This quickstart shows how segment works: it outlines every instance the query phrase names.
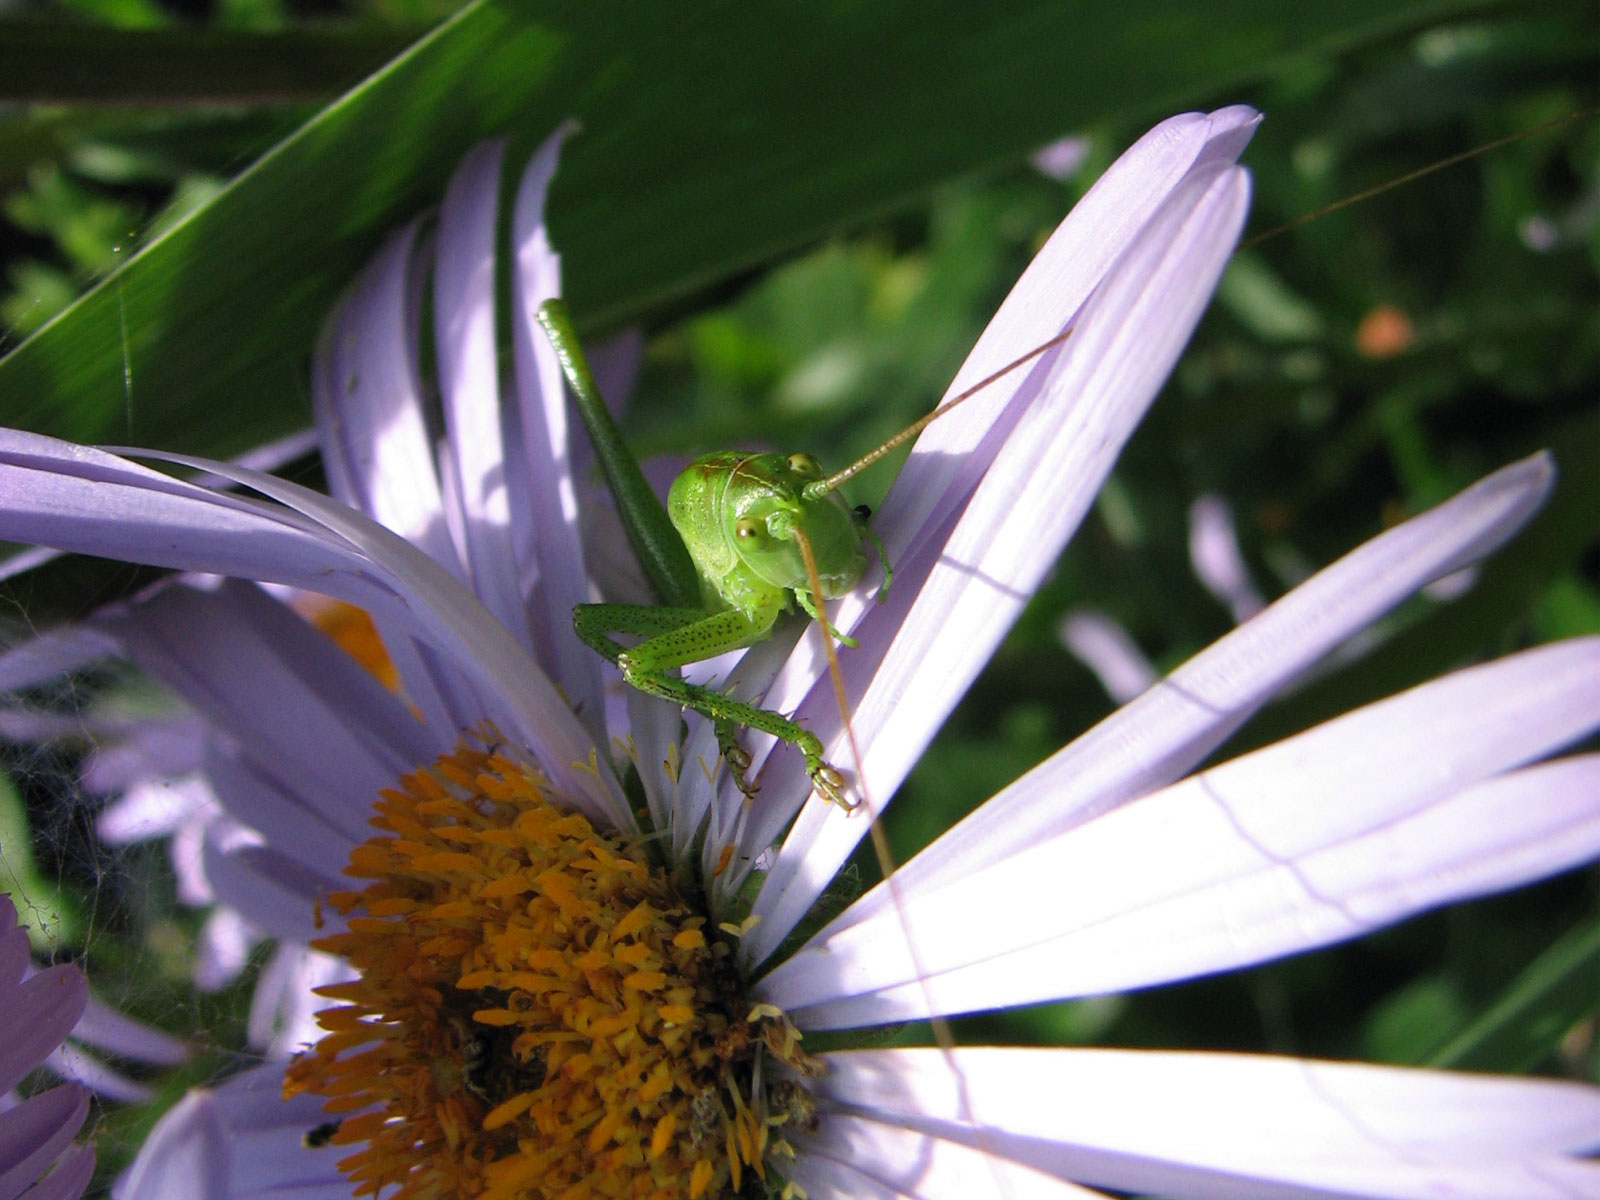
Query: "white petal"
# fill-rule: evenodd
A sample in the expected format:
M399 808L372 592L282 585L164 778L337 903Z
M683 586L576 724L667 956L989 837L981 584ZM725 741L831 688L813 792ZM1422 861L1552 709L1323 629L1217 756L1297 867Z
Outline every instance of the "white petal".
M855 715L856 740L864 755L854 785L868 811L880 810L989 655L1087 510L1122 446L1153 399L1196 323L1239 234L1248 204L1248 179L1239 168L1226 167L1186 179L1140 233L1078 318L1072 341L977 488L915 597L915 603L864 690L849 683L874 665L868 655L850 656L846 693L861 696ZM756 962L788 932L866 832L869 824L817 806L801 812L753 909L763 920L741 947ZM818 689L798 713L828 746L830 762L849 763L852 757L829 689ZM864 618L858 630L866 643L876 622L894 617L892 606Z
M1068 614L1061 622L1058 632L1063 645L1092 671L1113 701L1122 703L1134 698L1156 682L1158 677L1153 666L1125 629L1106 614L1092 609L1078 609Z
M125 1015L91 997L73 1030L72 1038L134 1062L170 1066L187 1061L188 1052L183 1043L161 1031Z
M218 799L239 820L278 840L301 838L303 818L344 831L345 846L370 836L366 821L378 791L421 762L429 761L454 740L456 729L430 734L374 677L307 623L253 584L232 580L209 592L181 586L164 588L98 617L103 627L115 631L133 659L183 697L238 749L236 754L215 741L206 766Z
M202 992L212 992L220 990L236 979L247 964L251 950L261 939L262 933L236 911L225 907L217 907L212 912L202 928L192 971L195 986Z
M1202 163L1232 162L1243 149L1260 118L1255 111L1239 106L1211 114L1187 113L1162 122L1121 155L1072 210L1009 293L948 388L947 401L1067 328L1076 312L1172 192ZM1021 382L1016 380L978 394L957 413L934 422L919 440L893 488L898 498L879 514L892 556L906 553L912 533L939 522L938 507L969 491L986 464L972 454Z
M238 1075L214 1090L194 1089L162 1117L145 1141L132 1167L113 1189L114 1200L165 1200L191 1196L214 1200L254 1200L292 1196L300 1200L349 1200L352 1187L334 1164L349 1151L343 1147L306 1148L303 1135L326 1120L317 1097L304 1095L282 1101L282 1067L269 1065Z
M866 1116L978 1145L1065 1178L1126 1191L1200 1198L1282 1197L1325 1193L1392 1198L1454 1196L1504 1200L1566 1200L1595 1193L1600 1166L1566 1159L1591 1150L1600 1136L1600 1089L1579 1084L1256 1056L1086 1049L960 1048L951 1057L935 1049L831 1053L818 1095Z
M463 159L451 180L440 214L435 257L434 296L438 373L447 439L445 452L453 466L446 473L447 485L453 487L461 518L468 577L479 601L531 652L517 562L511 538L495 325L495 274L498 198L503 139L477 144Z
M1101 1195L984 1150L894 1124L855 1116L829 1115L816 1134L797 1138L797 1157L792 1167L779 1163L787 1178L805 1188L807 1200L969 1200L973 1197L991 1196L1011 1200L1093 1200Z
M90 627L78 623L23 641L0 654L0 694L10 693L41 684L55 684L63 674L81 669L117 652L115 642Z
M1008 856L1177 779L1212 752L1270 696L1323 655L1429 581L1493 550L1520 529L1547 497L1554 475L1549 457L1541 453L1502 469L1450 500L1359 547L1178 668L1164 682L1120 710L996 796L905 865L899 880L906 887L934 871L952 877L1004 861ZM849 919L865 919L887 896L855 905Z
M1191 562L1196 575L1217 600L1227 607L1235 623L1242 623L1260 611L1264 603L1253 582L1239 546L1231 508L1221 496L1210 494L1199 497L1191 506L1189 513L1189 549Z
M559 790L590 816L624 832L633 827L632 815L614 783L593 765L595 748L558 692L510 634L442 567L393 533L327 497L280 479L193 457L143 451L156 459L216 470L303 515L353 547L352 557L362 568L359 574L337 569L314 590L351 601L372 614L397 661L403 659L386 622L395 622L394 631L409 629L421 642L417 649L438 666L478 686L461 714L457 730L477 727L485 719L493 721L506 739L528 747ZM235 572L247 579L255 576L247 569Z
M1547 646L1444 678L1212 769L974 874L897 883L898 901L864 923L823 932L761 981L759 993L810 1029L876 1023L936 1009L947 1013L1136 987L1260 961L1363 933L1443 902L1508 887L1571 867L1600 853L1600 758L1589 756L1510 771L1600 727L1600 637ZM905 929L917 934L915 956L905 950Z
M571 616L574 606L590 599L580 536L577 493L574 481L565 383L554 351L535 317L540 303L560 295L560 262L550 243L545 221L545 197L568 126L564 126L542 145L524 172L517 193L512 219L513 275L511 319L517 399L507 416L507 475L512 501L512 531L524 576L523 596L536 657L560 684L597 742L604 732L600 658L572 636Z
M330 491L339 500L366 513L405 538L460 577L464 568L445 520L435 459L424 413L414 314L409 310L413 275L418 269L418 221L414 221L391 236L325 323L312 368L313 408Z
M259 845L223 844L208 840L205 847L205 870L220 903L236 909L253 924L282 940L302 943L343 926L336 913L326 913L326 929L317 927L314 916L320 898L347 885L349 877L316 875L284 856Z
M135 784L97 816L95 826L97 835L107 844L118 845L147 840L170 834L215 803L209 786L197 775L179 779L151 779Z
M67 1042L50 1053L43 1062L45 1069L62 1079L80 1084L100 1098L121 1103L133 1103L145 1101L151 1097L150 1089L115 1070L78 1047Z

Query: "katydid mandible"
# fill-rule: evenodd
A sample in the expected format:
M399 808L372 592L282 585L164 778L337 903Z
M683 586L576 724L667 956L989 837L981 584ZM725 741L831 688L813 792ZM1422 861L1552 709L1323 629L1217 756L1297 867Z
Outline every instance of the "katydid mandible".
M556 352L635 551L661 605L581 604L573 612L575 634L587 645L617 665L629 686L700 712L712 721L720 752L737 787L748 797L757 790L746 774L750 760L736 741L739 726L754 728L794 745L802 753L814 788L826 798L850 811L842 773L824 760L821 739L786 716L679 678L677 668L755 644L769 636L779 617L797 605L836 640L850 647L855 642L828 625L821 603L844 596L861 582L870 545L883 565L880 601L890 585L893 570L863 506L852 510L837 492L839 484L905 441L962 400L1066 338L1062 333L911 425L845 469L828 477L811 455L720 451L700 456L673 481L665 508L649 487L604 404L561 300L548 300L537 314ZM630 648L615 642L615 633L643 638Z

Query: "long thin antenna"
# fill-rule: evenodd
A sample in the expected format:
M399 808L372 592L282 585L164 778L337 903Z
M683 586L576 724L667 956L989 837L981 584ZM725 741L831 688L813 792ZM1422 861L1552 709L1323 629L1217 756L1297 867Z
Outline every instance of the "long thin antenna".
M1064 342L1073 333L1071 327L1034 348L973 385L946 403L932 410L856 461L840 471L805 486L802 494L809 500L837 489L840 485L896 448L917 435L934 420L945 415L958 405L1003 377L1041 355L1047 350Z
M825 618L815 621L823 644L835 700L844 725L855 776L854 789L870 823L868 830L875 856L899 920L911 964L929 1012L928 1021L933 1037L955 1080L960 1116L973 1128L981 1144L985 1133L975 1116L966 1084L955 1057L957 1045L947 1020L936 1011L929 985L930 974L923 962L911 930L910 922L898 881L898 867L867 786L861 751L855 734L831 627ZM809 540L798 526L792 532L800 551L813 598L822 596L820 575ZM993 1164L996 1156L990 1155L991 1169L996 1172L996 1185L1004 1187ZM936 409L921 425L943 409ZM1015 368L1015 362L997 374ZM1066 332L1054 340L1065 340ZM953 404L971 393L963 393ZM820 598L817 611L822 612Z
M1283 224L1243 240L1237 249L1245 249L1299 227L1332 212L1364 201L1397 187L1482 154L1567 123L1600 114L1600 107L1592 107L1552 119L1522 132L1499 138L1440 160L1303 214Z

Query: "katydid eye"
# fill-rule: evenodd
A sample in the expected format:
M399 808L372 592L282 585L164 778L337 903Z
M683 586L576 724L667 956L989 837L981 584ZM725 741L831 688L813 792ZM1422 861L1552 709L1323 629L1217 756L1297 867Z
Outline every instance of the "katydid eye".
M810 478L821 478L823 474L822 468L815 458L808 454L802 453L797 453L788 456L788 463L792 471L799 475Z
M753 541L765 536L765 529L762 522L754 518L746 517L738 520L734 527L736 537L742 541Z

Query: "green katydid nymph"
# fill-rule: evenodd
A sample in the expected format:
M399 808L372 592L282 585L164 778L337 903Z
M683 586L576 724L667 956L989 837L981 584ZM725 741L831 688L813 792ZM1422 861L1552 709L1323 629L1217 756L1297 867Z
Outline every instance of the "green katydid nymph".
M777 620L796 603L812 618L823 622L821 602L843 596L859 583L867 568L866 544L875 545L884 568L880 599L893 574L880 544L866 525L866 509L850 509L810 455L719 451L698 458L672 482L665 510L643 479L602 402L561 302L547 301L538 314L556 350L636 550L662 605L586 604L574 609L574 629L581 640L617 665L628 685L700 712L712 720L721 753L737 786L749 796L756 790L744 774L750 762L735 740L741 724L794 744L804 756L813 786L829 800L848 808L842 773L824 761L820 739L788 718L679 678L677 668L752 645L769 636ZM644 639L625 649L611 635L634 635Z
M679 667L753 645L769 636L780 616L796 605L824 627L826 635L848 646L855 642L828 625L821 602L841 597L857 586L867 570L869 545L883 566L878 599L889 589L893 570L863 506L852 510L837 491L840 484L908 439L967 396L1062 340L1056 337L913 424L843 470L828 476L811 455L717 451L696 458L672 483L665 508L645 480L601 398L561 300L543 303L537 314L554 347L633 546L658 597L660 605L582 604L574 609L574 630L583 642L617 665L628 685L702 713L712 721L719 749L737 787L749 797L757 790L746 774L751 761L736 741L740 725L759 730L794 745L803 755L814 788L829 800L851 811L842 773L824 760L821 740L788 717L684 680L676 672ZM613 640L616 633L644 639L628 648Z

